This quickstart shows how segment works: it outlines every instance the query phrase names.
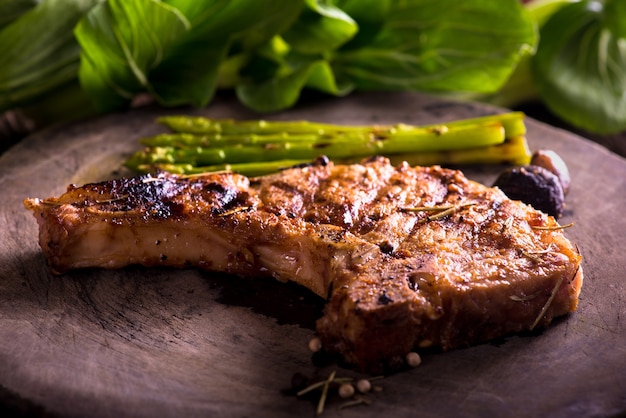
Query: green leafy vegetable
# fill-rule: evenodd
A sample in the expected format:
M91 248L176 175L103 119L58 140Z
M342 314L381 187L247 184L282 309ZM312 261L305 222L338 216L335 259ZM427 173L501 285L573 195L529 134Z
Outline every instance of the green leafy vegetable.
M531 63L535 51L529 51L525 54L523 54L510 77L506 82L495 94L477 96L473 94L471 98L488 102L506 108L511 108L530 101L537 100L539 94L533 80L531 69ZM533 0L526 3L525 7L534 25L539 29L549 17L566 4L577 0Z
M0 0L0 29L12 22L18 18L29 10L37 5L38 1L36 0Z
M359 30L351 40L342 46L343 50L355 49L369 45L376 37L380 32L384 26L392 6L395 2L392 0L337 0L336 5L342 9L355 20L358 26Z
M87 11L96 4L98 0L46 0L35 7L23 13L0 31L0 94L0 111L34 102L44 94L75 79L78 71L80 49L73 36L72 29Z
M353 84L346 80L338 81L326 57L336 49L350 40L358 32L358 27L354 20L339 8L316 0L305 0L305 7L297 20L280 38L288 47L283 49L261 49L256 56L257 60L251 60L249 66L243 69L242 74L254 74L251 80L244 81L236 88L237 94L242 103L256 111L269 112L291 107L296 103L302 90L307 87L337 96L342 96L353 90ZM258 71L264 67L273 70L260 77L264 72Z
M260 112L278 111L295 105L304 89L314 89L337 97L357 90L413 90L455 94L509 107L539 98L559 117L576 126L595 133L611 133L626 130L626 0L532 0L523 4L518 0L141 0L0 0L0 112L20 107L41 123L77 118L98 110L107 112L128 107L139 93L148 93L164 106L207 106L218 88L234 89L243 105Z
M553 113L569 124L593 133L608 134L626 130L626 46L626 2L622 0L532 0L525 5L535 25L540 29L540 40L535 54L528 54L522 58L511 77L496 94L485 96L470 95L471 98L510 108L533 101L543 102Z
M161 92L167 92L172 104L189 104L199 107L205 106L210 102L219 83L220 65L232 54L242 54L242 65L248 62L250 51L255 51L267 43L274 35L283 31L291 25L302 9L300 1L286 0L261 1L255 0L168 0L172 5L179 7L192 23L192 30L181 42L175 51L153 74ZM242 81L234 74L236 86Z
M554 113L575 126L598 133L613 133L626 129L626 3L622 0L608 0L604 2L596 1L584 1L565 5L552 15L541 28L541 40L535 57L532 62L534 80L544 102Z
M90 11L76 29L76 34L83 48L83 66L80 73L81 82L103 110L113 110L129 103L136 94L143 91L149 92L162 104L168 106L191 104L199 107L204 106L210 101L216 88L219 66L236 40L243 46L254 45L272 36L281 26L275 25L277 17L289 22L296 17L301 7L296 2L285 0L264 3L251 0L212 1L170 0L166 3L153 0L142 0L130 3L118 0L111 0Z
M304 0L306 6L295 23L282 35L293 50L301 53L314 54L322 54L329 51L333 51L351 39L358 32L358 27L353 19L340 9L328 3L321 2L318 0Z
M504 82L522 55L536 44L536 34L527 13L517 0L486 1L480 0L282 0L44 0L35 7L30 0L19 2L0 0L0 11L7 10L0 36L0 111L37 102L36 110L67 109L68 118L75 116L88 96L101 112L126 108L139 93L148 93L164 106L190 105L201 107L209 104L218 88L233 88L245 105L257 111L268 112L289 108L297 102L303 89L315 89L334 96L342 96L356 89L493 92Z
M239 96L247 106L260 111L279 110L294 103L303 87L312 87L331 94L343 95L354 89L453 91L494 92L507 79L519 58L536 43L536 34L530 20L517 0L489 3L477 0L458 2L441 0L360 2L348 0L336 4L354 13L354 19L359 28L358 33L339 47L320 56L312 54L319 51L314 48L305 48L275 58L277 64L274 76L257 84L247 83L238 90ZM324 68L327 82L321 86L309 77L317 72L311 70L312 65L317 70ZM314 30L305 30L307 24L313 25L319 21L302 19L294 24L306 35ZM306 66L302 65L302 53L308 53L310 61ZM329 45L333 46L332 42L324 42L319 48ZM323 68L319 63L320 57L326 64Z
M536 43L536 35L530 20L518 1L487 2L478 0L450 1L425 0L410 2L392 2L383 26L370 43L360 48L344 51L336 56L336 70L348 75L359 89L396 89L409 90L494 92L504 83L522 54Z
M372 23L371 15L358 12L356 17L365 21L371 43L357 48L357 43L349 44L359 32L358 22L329 1L306 0L303 5L293 1L262 2L249 0L225 1L197 1L171 0L167 3L176 8L190 23L189 32L181 35L175 22L154 17L164 4L154 1L143 0L135 13L113 13L100 17L116 3L110 0L106 6L92 10L76 32L83 48L83 55L103 57L99 61L84 59L86 69L80 73L83 86L97 86L91 93L107 111L126 102L139 91L148 91L164 105L191 104L204 107L210 100L217 85L221 62L227 62L233 46L241 45L239 65L230 73L241 102L258 111L274 111L294 106L304 88L313 88L335 95L343 95L354 88L397 89L493 91L506 79L523 49L534 45L536 33L516 0L507 0L493 6L477 0L468 0L461 3L449 0L396 2L384 3L377 9L386 11L384 22ZM142 25L155 28L154 34L168 32L172 38L160 42L176 47L163 50L162 61L150 67L145 59L137 62L132 54L125 52L123 45L137 45L136 50L147 49L144 57L155 57L155 43L141 38L132 39L132 31L123 32L115 45L110 42L100 47L98 38L111 39L109 28L128 25L137 32ZM287 47L281 51L266 47L279 34ZM264 35L251 42L249 33L260 26ZM102 21L90 31L83 30L85 21ZM289 22L289 26L276 24L277 14ZM120 58L107 63L103 58L112 55ZM349 9L356 10L355 2L344 2ZM245 45L258 47L246 50Z
M76 28L76 35L82 47L81 64L79 75L83 88L93 97L97 98L96 103L102 111L112 111L131 101L138 91L146 91L160 99L159 94L149 80L149 72L158 66L184 32L190 29L190 24L178 10L156 0L137 0L130 2L122 0L110 0L92 9Z
M285 75L273 77L266 81L259 84L243 84L237 88L237 94L240 101L256 111L263 112L268 112L291 107L298 101L302 89L307 86L338 96L346 94L352 90L351 84L340 86L335 78L330 66L324 61L320 60L307 63L285 65L288 69Z

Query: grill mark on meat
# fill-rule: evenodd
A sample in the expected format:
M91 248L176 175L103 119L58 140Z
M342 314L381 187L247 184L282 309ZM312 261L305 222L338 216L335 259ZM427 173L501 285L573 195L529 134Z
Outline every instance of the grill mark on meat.
M34 212L40 227L40 244L54 272L83 267L118 268L129 264L189 266L254 277L268 277L295 281L328 299L323 317L317 321L317 331L327 351L340 353L345 361L364 371L379 372L416 347L438 346L446 350L528 329L531 325L546 326L554 317L575 310L582 282L581 255L559 230L537 230L532 227L557 225L554 219L519 202L510 201L500 191L469 181L458 171L432 167L391 166L385 158L371 158L360 164L342 166L323 160L264 177L249 179L229 172L186 177L163 173L69 188L60 198L25 200L26 207ZM453 205L456 209L436 217L402 208Z
M211 210L214 215L223 215L229 212L232 212L234 208L241 207L248 209L250 208L249 204L248 193L239 190L233 187L226 187L220 183L212 182L205 185L202 191L204 195L204 200L211 205Z
M73 185L68 188L68 193L75 193L74 201L69 203L78 208L94 207L98 212L126 212L134 210L138 207L145 207L144 218L167 218L180 215L181 207L169 198L179 193L184 187L179 180L173 181L162 174L155 177L148 175L131 178L117 179L110 181L102 187L102 183L89 184L79 188Z
M261 199L268 209L279 215L286 214L291 218L301 216L303 208L306 205L312 200L312 196L306 192L297 185L289 183L285 181L275 181L269 185L261 195Z

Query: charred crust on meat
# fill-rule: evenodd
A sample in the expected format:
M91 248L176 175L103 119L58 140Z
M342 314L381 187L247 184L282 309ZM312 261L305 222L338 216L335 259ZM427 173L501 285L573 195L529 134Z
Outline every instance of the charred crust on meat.
M245 205L249 194L241 192L235 188L227 187L219 183L212 182L206 184L203 188L203 192L207 193L209 194L205 197L208 202L212 202L214 205L212 212L217 215L222 214L234 208L235 207Z
M290 197L297 196L301 196L305 200L309 200L310 198L308 195L307 197L305 193L297 184L293 184L287 181L283 180L277 180L269 184L269 191L274 193L274 189L278 189L275 191L282 192L286 192Z
M389 255L393 253L395 248L393 244L392 244L388 241L384 241L378 244L378 245L382 253L387 254Z
M330 161L329 157L325 155L323 155L319 157L314 161L315 164L320 166L325 167L329 165Z
M365 163L375 163L380 161L382 157L379 155L375 155L366 158L362 161Z
M377 300L377 303L381 305L387 305L391 303L393 303L393 299L385 292L387 291L383 291L379 296Z
M407 280L409 288L415 291L420 290L425 290L429 287L433 287L437 279L433 273L429 271L420 270L408 274ZM424 265L417 268L419 269L423 269Z
M298 164L282 169L281 171L292 169L299 169L318 166L325 167L330 163L330 159L325 155L321 155L321 156L309 162ZM316 145L316 148L323 148L331 144L322 144Z
M328 289L326 297L327 300L331 300L330 299L333 293L334 289L334 282L331 281L328 287Z
M143 208L144 217L155 218L166 218L178 215L180 208L170 201L170 196L177 194L183 187L165 173L159 173L156 177L148 174L140 177L119 179L108 182L88 184L85 188L92 192L98 190L102 196L108 194L109 198L100 200L88 199L76 205L79 206L91 206L98 205L98 210L113 212L123 212Z
M576 268L573 274L568 280L568 284L571 284L579 273L581 268L581 267L580 263Z

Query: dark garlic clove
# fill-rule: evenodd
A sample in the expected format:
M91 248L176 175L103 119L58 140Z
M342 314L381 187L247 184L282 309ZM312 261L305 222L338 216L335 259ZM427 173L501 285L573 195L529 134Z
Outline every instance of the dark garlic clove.
M571 182L570 174L567 166L563 160L555 151L549 150L538 150L533 153L530 164L536 166L542 167L548 170L557 176L561 184L564 194L567 194L569 190Z
M531 165L530 166L516 167L503 171L496 180L494 185L502 190L510 199L519 200L534 207L534 208L544 212L557 218L561 216L564 205L564 195L562 186L557 176L548 170L542 167Z

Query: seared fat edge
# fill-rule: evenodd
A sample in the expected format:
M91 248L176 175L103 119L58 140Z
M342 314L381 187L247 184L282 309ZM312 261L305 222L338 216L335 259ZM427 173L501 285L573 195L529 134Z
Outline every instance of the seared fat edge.
M398 362L401 357L415 348L433 346L451 349L549 323L553 317L575 310L582 282L581 257L560 230L541 230L534 227L557 226L555 220L521 203L509 200L500 191L469 181L458 171L432 167L391 166L386 159L378 158L360 164L336 166L326 160L256 179L225 173L186 177L164 173L70 188L59 199L26 199L25 206L34 211L40 225L40 244L55 272L84 267L118 268L129 264L193 266L247 276L272 276L280 280L294 280L330 301L316 327L326 350L335 351L364 371L379 371ZM424 211L423 207L453 208L447 213Z

